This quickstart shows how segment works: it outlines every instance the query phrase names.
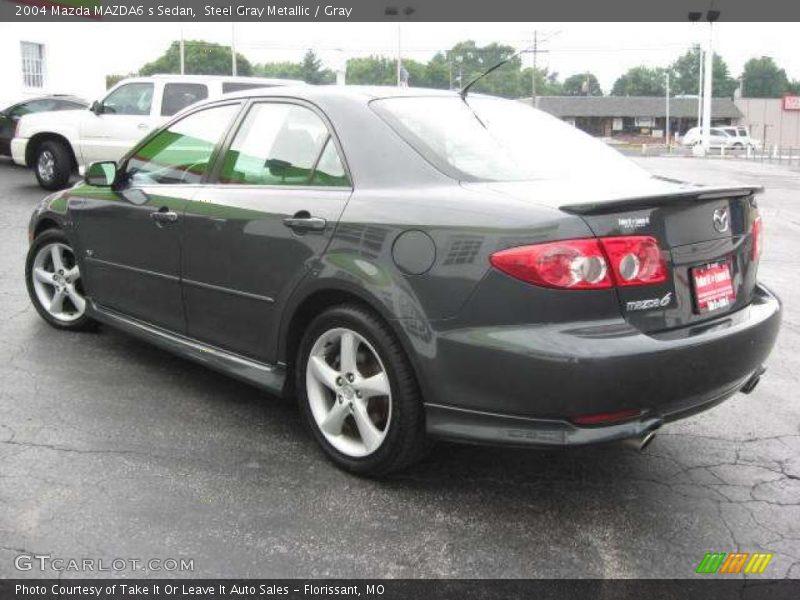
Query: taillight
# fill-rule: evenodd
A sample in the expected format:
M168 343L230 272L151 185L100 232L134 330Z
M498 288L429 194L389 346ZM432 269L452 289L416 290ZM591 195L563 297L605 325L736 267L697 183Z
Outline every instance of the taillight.
M763 226L761 217L759 216L754 219L752 226L752 236L751 257L753 261L758 261L762 255L763 249Z
M617 286L626 286L647 285L661 283L667 280L667 266L661 255L661 251L655 238L647 236L624 236L620 237L613 237L599 238L602 246L608 256Z
M541 286L565 289L603 289L619 286L650 285L667 281L667 268L656 239L647 236L614 237L568 240L518 247L500 251L491 255L490 262L496 268L518 279Z
M490 256L490 261L493 266L506 273L521 280L541 286L574 289L599 289L613 287L613 282L609 276L606 259L596 239L578 239L518 247L500 251Z

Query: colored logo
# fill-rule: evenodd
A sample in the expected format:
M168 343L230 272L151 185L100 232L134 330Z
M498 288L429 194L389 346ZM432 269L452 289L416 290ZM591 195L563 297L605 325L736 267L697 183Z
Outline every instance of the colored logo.
M773 553L706 553L696 570L697 574L737 574L741 573L752 574L762 574L773 557Z

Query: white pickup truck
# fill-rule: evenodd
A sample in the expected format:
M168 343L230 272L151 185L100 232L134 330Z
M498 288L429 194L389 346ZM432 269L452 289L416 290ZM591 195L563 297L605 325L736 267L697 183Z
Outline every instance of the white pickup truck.
M110 90L102 100L93 102L88 109L38 113L25 116L19 120L11 146L12 159L17 164L33 168L40 186L49 191L64 188L75 171L82 172L87 165L99 161L118 160L137 141L185 107L203 99L218 97L226 93L253 88L300 84L304 82L284 79L195 75L156 75L122 80Z

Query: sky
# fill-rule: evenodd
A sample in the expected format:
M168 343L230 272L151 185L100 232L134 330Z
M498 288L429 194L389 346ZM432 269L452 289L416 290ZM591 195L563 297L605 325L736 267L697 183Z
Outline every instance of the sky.
M578 72L593 71L607 93L617 77L629 68L638 65L665 66L696 42L708 40L708 23L404 23L399 26L395 23L281 23L120 23L41 23L39 31L44 37L62 37L72 44L85 47L87 55L103 63L108 74L136 72L143 64L160 56L172 40L179 39L182 26L184 38L228 44L234 31L237 50L252 62L299 61L307 49L312 48L328 67L334 68L343 58L376 54L396 56L398 49L398 31L403 56L422 61L462 40L473 39L480 45L496 41L521 49L531 46L534 31L538 31L542 49L548 51L538 55L537 63L559 73L561 79ZM734 77L738 77L745 62L753 56L771 55L792 79L800 79L800 40L797 23L719 23L714 25L714 47L727 63ZM4 22L0 27L0 36L3 28L12 26ZM523 59L529 65L532 56Z

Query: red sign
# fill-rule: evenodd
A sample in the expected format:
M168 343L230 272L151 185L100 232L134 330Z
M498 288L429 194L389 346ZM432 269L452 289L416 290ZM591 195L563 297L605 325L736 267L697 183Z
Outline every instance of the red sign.
M790 96L788 95L783 97L783 109L788 111L789 110L800 110L800 96Z

